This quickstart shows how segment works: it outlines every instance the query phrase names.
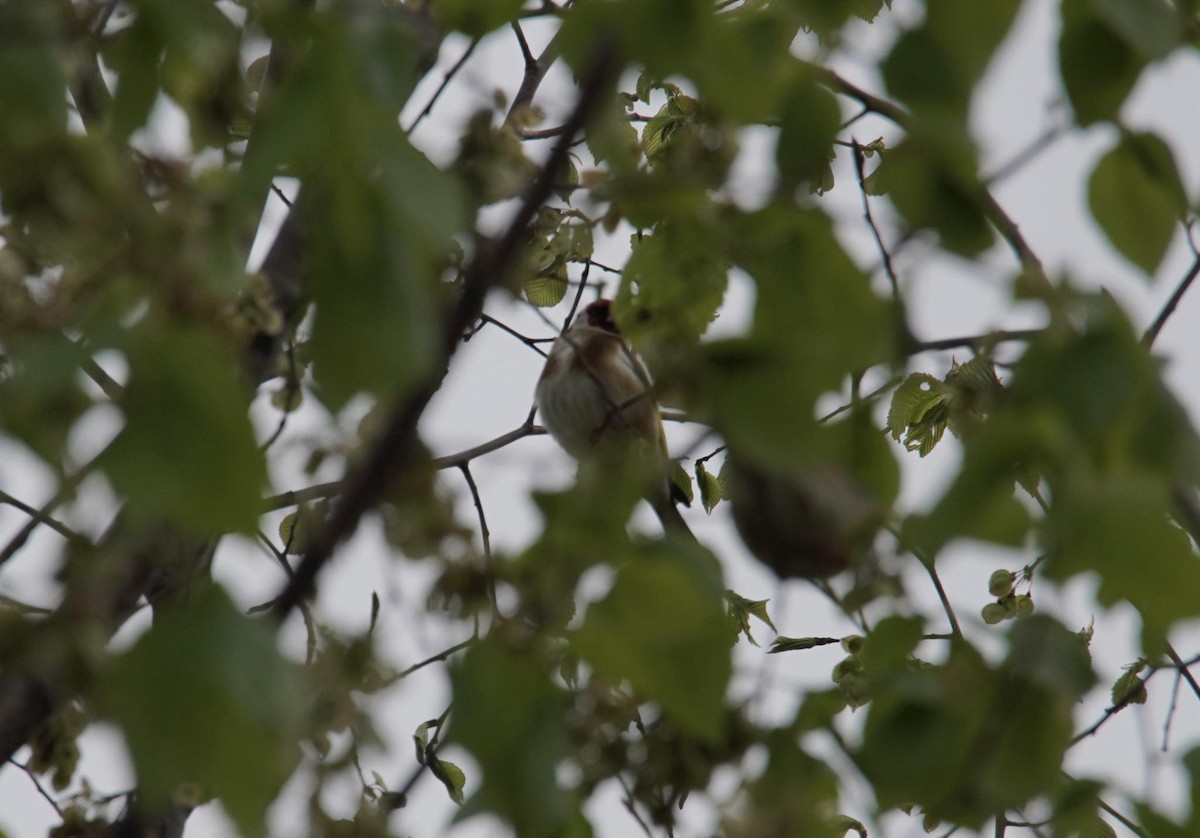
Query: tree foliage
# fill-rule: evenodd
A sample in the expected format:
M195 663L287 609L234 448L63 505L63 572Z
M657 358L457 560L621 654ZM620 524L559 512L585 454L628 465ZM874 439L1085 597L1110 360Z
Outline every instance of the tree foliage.
M5 596L0 605L0 754L58 807L57 836L104 835L109 828L181 834L194 807L217 799L242 835L263 834L270 805L311 835L402 835L420 820L410 797L437 781L464 821L490 813L522 836L584 835L622 818L625 832L832 836L904 825L1065 836L1200 834L1200 749L1172 758L1191 778L1190 799L1175 807L1063 769L1073 749L1175 676L1193 707L1200 688L1174 644L1200 613L1200 438L1152 349L1200 267L1192 232L1198 201L1178 162L1195 144L1129 121L1126 106L1141 79L1200 45L1200 8L1187 0L1060 0L1060 124L1036 147L1100 126L1109 140L1086 181L1086 204L1115 265L1154 279L1186 241L1192 262L1148 328L1128 305L1074 276L1051 274L997 197L971 116L996 55L1031 2L743 0L258 0L7 0L0 7L0 434L28 467L4 472L2 565L39 555L43 607ZM532 495L541 526L518 545L475 481L471 464L538 432L533 412L511 432L456 453L429 450L431 403L442 388L473 374L458 350L482 330L502 330L534 354L544 350L504 315L528 306L561 323L607 285L618 321L658 381L651 393L705 432L676 478L727 533L700 542L628 531L644 478L585 462L569 489ZM421 607L410 617L445 628L445 651L404 668L379 637L393 603L359 587L371 610L355 632L329 618L324 590L356 532L376 528ZM914 333L915 286L895 266L912 242L1000 282L1007 306L1038 326L936 341ZM733 528L791 588L837 603L829 638L778 635L769 590L728 590L747 556ZM1092 660L1092 633L1053 604L1075 579L1095 582L1095 609L1132 608L1137 659L1105 683ZM782 712L762 712L745 671L777 653L800 670L822 646L841 654L827 683L788 690ZM79 736L101 721L120 730L137 776L137 793L105 794L103 778L79 777ZM213 564L244 553L253 538L281 572L267 601L245 613L235 572L214 581ZM516 45L493 98L450 117L455 78L498 43ZM404 719L416 750L390 748L382 720L390 697L433 682L447 691L437 716ZM947 591L938 572L964 542L1005 551L980 590ZM946 447L962 453L938 496L915 503L903 489ZM889 33L865 87L840 75L848 47L877 29ZM770 150L750 162L765 183L751 199L738 191L746 148L767 136ZM754 290L744 323L730 315L731 277ZM1110 703L1098 722L1080 717L1080 701L1102 694ZM540 92L548 77L570 94L555 104ZM847 195L863 212L849 220L831 201ZM317 432L291 432L288 422L305 411ZM456 504L449 479L457 469L469 490ZM887 137L859 142L862 126L886 126ZM55 488L39 498L25 471ZM422 139L434 122L450 144Z

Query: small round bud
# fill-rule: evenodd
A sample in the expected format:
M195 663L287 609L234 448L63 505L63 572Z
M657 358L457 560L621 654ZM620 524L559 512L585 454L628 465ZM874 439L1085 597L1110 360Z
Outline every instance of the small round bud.
M863 649L864 639L861 635L849 635L841 639L841 646L849 655L856 655Z
M992 602L984 606L981 611L982 619L989 625L995 625L1004 620L1006 616L1006 611L1004 605L999 602Z
M1021 617L1028 616L1034 612L1035 607L1032 598L1027 594L1016 597L1016 610L1017 616Z
M988 584L989 593L993 596L998 597L1002 597L1010 593L1012 590L1015 579L1014 575L1010 570L1000 569L991 574Z

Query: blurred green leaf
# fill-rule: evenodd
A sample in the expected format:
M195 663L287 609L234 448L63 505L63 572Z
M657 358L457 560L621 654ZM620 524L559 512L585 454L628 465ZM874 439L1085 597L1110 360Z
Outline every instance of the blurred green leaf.
M194 593L182 610L156 615L155 627L101 673L97 697L102 714L120 725L130 749L139 782L139 803L151 809L168 805L179 784L195 783L221 798L225 809L243 834L260 834L265 826L266 809L301 756L297 743L307 695L297 666L282 658L275 647L274 625L241 616L219 587L209 586Z
M1079 573L1098 572L1100 581L1098 600L1107 607L1125 599L1137 608L1143 619L1143 648L1150 652L1158 647L1172 623L1200 615L1200 601L1189 593L1200 589L1200 568L1187 535L1170 522L1171 503L1168 488L1160 476L1147 473L1124 472L1116 476L1082 473L1073 474L1052 489L1056 499L1047 520L1047 543L1050 553L1043 572L1051 579L1064 579Z
M50 465L59 466L68 435L74 423L92 403L84 393L79 382L82 365L90 359L84 349L62 335L9 335L4 344L6 374L0 377L0 426L8 433L21 440Z
M1059 70L1078 125L1087 126L1101 120L1116 120L1122 105L1136 83L1146 63L1146 58L1133 49L1124 38L1115 33L1107 21L1096 13L1096 3L1091 0L1062 0L1062 27L1059 42Z
M951 115L958 123L966 123L973 88L982 77L993 54L1008 32L1021 4L1018 0L1002 0L980 4L961 3L956 0L930 0L925 7L925 19L919 28L907 31L898 40L881 66L890 92L909 103L915 110Z
M58 12L52 4L30 0L0 4L0 32L5 32L5 43L0 52L0 110L5 116L0 122L0 146L6 150L0 156L0 173L16 161L16 153L46 143L49 138L65 133L67 122L65 59L57 34Z
M1084 648L1078 638L1043 618L1019 634L1016 628L1008 661L997 669L990 668L975 650L959 640L952 642L949 658L942 665L894 670L890 679L876 679L862 743L854 758L877 789L882 807L917 804L930 815L976 828L1001 808L1018 807L1058 781L1062 758L1072 733L1071 708L1093 680ZM1038 637L1053 640L1047 649L1036 648ZM1056 666L1064 667L1064 675L1052 674Z
M459 817L480 809L492 811L509 821L520 835L540 836L554 834L567 818L568 802L556 779L556 765L567 753L567 732L564 724L565 698L550 680L550 668L533 653L522 654L501 647L496 641L488 640L472 645L452 674L455 703L448 738L468 749L480 764L483 780Z
M136 331L127 352L132 374L121 406L127 420L124 428L103 456L104 468L119 492L128 499L131 509L144 516L163 515L196 532L214 533L236 530L253 533L257 521L265 469L263 456L257 446L247 414L248 405L237 358L205 331L178 326L165 333L148 324Z
M1097 16L1104 20L1113 31L1149 59L1162 59L1181 43L1184 32L1184 19L1179 10L1165 0L1093 0L1092 6Z
M914 132L899 144L885 152L876 183L877 188L884 190L908 224L917 229L929 228L937 232L944 247L963 256L974 257L990 247L995 238L981 207L983 188L978 179L976 152L968 138L959 132L945 131L938 135Z
M896 321L886 304L872 293L868 282L833 236L828 219L819 213L775 205L729 221L730 246L736 262L755 279L757 290L753 327L745 338L712 342L705 347L707 385L716 422L729 442L752 459L780 467L811 464L814 402L823 391L840 389L844 376L892 359Z
M604 599L590 607L582 625L571 637L572 647L601 674L616 681L629 680L640 697L657 702L670 719L698 736L715 742L722 734L725 691L731 672L730 647L732 639L724 618L723 587L710 571L689 557L657 544L643 544L632 561L619 570L613 588Z
M719 233L710 226L696 219L681 218L661 221L650 235L635 236L632 253L623 271L623 281L616 297L614 314L625 335L645 356L653 372L657 372L662 351L674 353L693 347L714 319L723 300L727 285L727 259L722 251Z
M1149 133L1125 133L1119 143L1107 152L1097 163L1088 181L1088 199L1091 212L1110 242L1128 259L1152 277L1163 259L1188 206L1187 198L1170 147L1156 135Z
M761 775L749 784L747 802L735 835L803 835L807 838L843 838L848 827L835 812L839 785L837 776L825 761L817 759L801 748L788 732L776 729L767 736L768 763Z
M814 191L823 191L832 178L830 166L834 155L833 142L841 125L841 112L833 95L806 73L796 72L783 89L780 111L780 128L775 157L783 184L792 190L802 183L809 183Z
M447 28L454 29L473 37L479 37L514 20L520 11L524 0L434 0L433 7L436 15Z

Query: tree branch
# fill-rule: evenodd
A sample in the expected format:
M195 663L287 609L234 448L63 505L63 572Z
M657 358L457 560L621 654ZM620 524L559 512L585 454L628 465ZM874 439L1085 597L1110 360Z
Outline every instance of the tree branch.
M514 25L525 56L525 67L522 81L505 117L504 123L506 127L511 126L513 120L518 111L531 103L540 85L549 69L559 56L558 33L553 36L540 55L534 58L531 53L520 29ZM557 136L568 135L568 147L579 127L572 128L570 119L562 125L562 133ZM561 141L556 146L562 145Z

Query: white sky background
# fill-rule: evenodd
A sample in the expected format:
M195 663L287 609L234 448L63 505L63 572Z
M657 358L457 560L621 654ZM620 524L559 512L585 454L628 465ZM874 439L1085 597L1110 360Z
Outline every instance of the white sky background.
M1147 282L1108 245L1086 210L1086 179L1094 162L1116 138L1114 128L1070 133L996 187L995 193L1053 276L1065 270L1080 284L1106 287L1129 308L1141 328L1149 323L1193 258L1180 235L1154 283ZM321 576L318 613L337 629L358 634L367 627L371 590L384 602L377 630L383 660L399 669L439 652L470 630L423 611L433 566L393 559L370 519ZM436 455L459 451L511 430L525 420L542 359L495 328L487 328L462 347L421 428ZM976 98L973 126L988 171L1009 160L1049 126L1056 81L1057 2L1029 0ZM895 257L914 333L928 339L1039 325L1036 309L1011 305L1007 286L1017 267L1006 247L998 244L982 270L915 242ZM1149 705L1125 710L1067 756L1073 774L1102 778L1178 813L1186 806L1185 786L1171 760L1200 741L1200 703L1185 687L1172 722L1169 755L1158 757L1172 676L1163 672L1152 682ZM472 463L497 554L516 553L534 538L541 524L528 492L569 484L575 467L549 438L527 438ZM729 586L749 598L768 598L780 633L793 636L847 634L854 629L807 583L780 584L745 553L722 506L710 518L697 506L685 514L699 538L721 558ZM1122 114L1130 128L1158 130L1170 143L1193 201L1200 186L1200 55L1181 50L1170 62L1148 70ZM1079 729L1101 716L1121 666L1136 659L1137 616L1128 608L1094 612L1094 583L1080 579L1059 590L1039 579L1033 591L1038 608L1080 628L1097 619L1092 653L1101 685L1076 712ZM505 30L486 40L412 139L438 163L452 158L457 127L499 87L512 96L520 80L521 61L513 35ZM446 708L445 668L435 664L370 700L389 751L363 750L363 767L398 788L414 769L411 731ZM743 642L737 646L734 694L752 698L758 719L784 719L801 687L825 688L841 652L836 646L772 656ZM947 551L938 568L967 631L988 653L1002 653L1002 629L984 627L978 617L992 569L1023 566L1031 555L963 543ZM1181 305L1156 342L1170 385L1200 424L1200 298L1195 291ZM834 69L873 92L885 92L872 66L890 45L897 24L916 21L914 3L897 0L895 10L872 25L859 25ZM283 581L277 568L255 546L230 540L218 555L215 573L245 607L271 599ZM47 568L57 562L58 536L43 531L0 572L0 593L47 606L56 600ZM819 202L838 222L841 239L864 268L875 268L879 256L865 223L848 153L837 161L837 187ZM11 766L0 772L0 828L16 838L43 835L58 819L24 774ZM958 460L958 445L948 436L926 460L897 450L904 474L903 508L916 508L939 495ZM103 726L85 735L80 775L105 792L128 789L134 782L118 734ZM439 836L454 810L440 784L427 775L391 823L398 835ZM2 442L0 487L35 506L54 491L49 476L21 447ZM771 131L759 128L746 136L731 192L750 203L770 185ZM94 479L66 519L89 533L101 530L114 506L103 484ZM601 837L640 834L611 788L588 807ZM549 337L554 332L528 307L495 293L486 311L526 334ZM296 836L308 779L298 776L272 812L273 835ZM552 126L574 99L566 72L556 66L536 97ZM291 420L277 451L312 434L333 434L330 418L309 401ZM734 278L716 333L744 327L753 302L750 284ZM110 408L88 418L75 435L80 459L107 441L118 418ZM937 632L944 617L916 561L901 558L910 591ZM454 36L443 47L440 65L419 88L401 122L408 124L467 43ZM189 819L187 838L221 838L233 832L217 806L205 806ZM701 794L691 796L682 814L681 837L711 834L713 810ZM337 463L310 480L289 460L274 470L279 491L338 477ZM598 241L597 260L620 267L627 256L628 229ZM896 815L871 830L877 836L923 836L919 820ZM868 117L850 129L860 141L899 136L890 123ZM461 520L475 523L475 509L457 471L443 474L443 484L457 492ZM327 796L327 810L349 817L357 804L356 785ZM1184 658L1200 649L1200 625L1193 622L1172 637ZM162 108L156 139L171 147L180 135L177 114ZM451 832L455 837L496 835L499 822L477 817ZM853 817L865 817L871 801L851 782L841 808ZM952 355L932 353L913 358L914 367L943 376ZM672 424L667 430L675 451L688 449L700 431ZM0 506L0 542L25 522L20 512ZM442 755L467 769L469 795L480 773L463 752L447 747ZM253 411L265 438L277 421L263 396ZM875 199L872 207L888 241L895 237L886 200ZM303 631L295 619L283 634L288 650L302 655ZM525 29L536 52L550 32L532 23ZM339 420L342 431L352 431L358 414L349 409ZM137 620L117 640L128 642L145 627ZM644 509L636 525L655 532L654 518ZM755 634L765 647L771 635L763 626ZM819 738L805 744L828 754ZM854 729L865 710L846 721ZM549 314L560 323L566 307Z

